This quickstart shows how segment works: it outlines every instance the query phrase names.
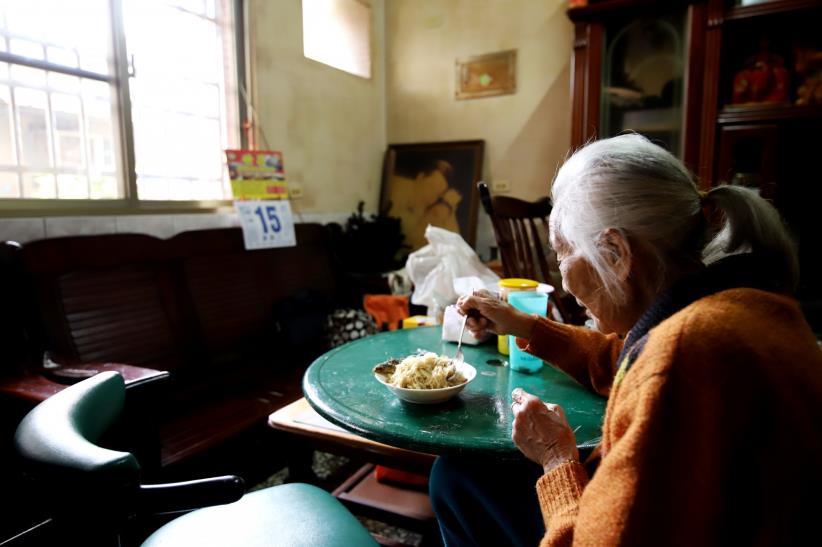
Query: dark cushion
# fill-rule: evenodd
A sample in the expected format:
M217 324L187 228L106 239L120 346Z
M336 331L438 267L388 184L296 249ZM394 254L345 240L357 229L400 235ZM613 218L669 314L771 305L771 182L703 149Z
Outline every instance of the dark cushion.
M329 546L352 547L377 545L374 539L351 513L336 499L328 493L314 486L296 483L271 487L245 495L241 500L231 504L200 509L176 519L156 531L143 543L143 547L163 547L195 545L199 547L212 546Z

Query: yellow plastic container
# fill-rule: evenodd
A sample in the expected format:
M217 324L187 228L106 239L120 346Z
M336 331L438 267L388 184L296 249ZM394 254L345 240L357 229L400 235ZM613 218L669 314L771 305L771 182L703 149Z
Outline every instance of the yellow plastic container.
M437 324L436 318L428 316L416 315L403 319L402 326L403 329L415 328L423 326L433 325Z
M507 302L508 296L511 292L530 291L536 291L539 284L537 281L521 278L504 278L497 283L500 290L500 297ZM498 351L505 355L509 355L509 343L507 335L500 335L498 338Z

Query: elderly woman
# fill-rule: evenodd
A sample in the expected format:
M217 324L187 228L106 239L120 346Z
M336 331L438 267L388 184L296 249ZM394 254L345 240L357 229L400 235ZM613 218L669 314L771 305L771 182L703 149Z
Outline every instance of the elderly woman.
M440 457L432 471L431 494L446 544L526 544L541 536L543 545L636 545L793 544L815 536L822 475L822 353L792 294L799 270L792 243L774 208L753 190L725 185L700 194L687 170L672 155L638 135L625 135L588 144L564 163L552 186L551 243L557 254L564 285L595 321L596 331L565 325L517 311L485 291L460 299L461 313L476 309L482 317L468 319L468 327L478 335L485 330L516 335L520 347L562 369L579 382L608 397L601 444L587 462L580 462L574 435L560 407L517 389L512 393L513 441L525 456L540 466L514 465L509 475L498 462L472 473L466 464ZM540 510L544 526L532 516Z

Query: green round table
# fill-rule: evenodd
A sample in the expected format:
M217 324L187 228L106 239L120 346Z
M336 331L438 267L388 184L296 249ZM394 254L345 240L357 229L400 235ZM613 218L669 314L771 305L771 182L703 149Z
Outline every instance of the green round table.
M496 344L473 346L463 344L464 360L477 369L477 376L458 396L444 403L428 405L403 402L374 378L371 368L391 357L402 358L421 349L449 356L455 355L456 343L441 341L441 328L437 326L386 332L364 338L333 349L314 361L305 373L302 389L311 406L329 421L369 439L401 448L436 454L476 454L499 457L518 457L519 453L511 439L512 421L511 390L520 387L545 401L562 405L571 428L575 429L579 448L590 448L599 441L606 400L584 388L564 373L547 365L534 375L512 371L507 365L507 356L497 353ZM493 361L504 362L506 366L495 365Z

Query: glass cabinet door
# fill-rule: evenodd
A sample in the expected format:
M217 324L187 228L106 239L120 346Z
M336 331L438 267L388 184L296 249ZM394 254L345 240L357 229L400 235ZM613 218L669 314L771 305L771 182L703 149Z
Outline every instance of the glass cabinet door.
M607 23L605 27L600 121L600 137L611 137L629 129L642 134L682 158L683 90L683 76L686 63L684 48L685 9L678 12L670 15L635 18Z

